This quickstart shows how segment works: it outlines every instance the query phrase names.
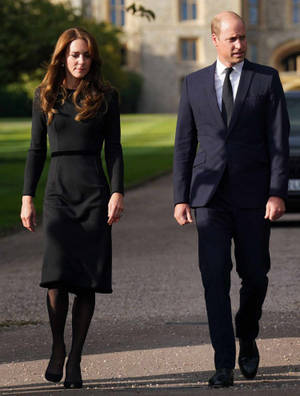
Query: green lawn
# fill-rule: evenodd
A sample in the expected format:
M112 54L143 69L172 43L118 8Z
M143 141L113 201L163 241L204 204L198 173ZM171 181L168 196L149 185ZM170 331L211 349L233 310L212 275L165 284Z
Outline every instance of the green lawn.
M122 129L122 142L124 151L125 173L125 184L126 188L139 184L171 169L172 163L172 154L176 119L176 115L122 115L121 119ZM19 214L25 161L30 139L30 119L1 119L0 124L0 228L0 236L20 228ZM39 216L41 213L43 193L46 181L48 165L47 161L36 195L35 202Z

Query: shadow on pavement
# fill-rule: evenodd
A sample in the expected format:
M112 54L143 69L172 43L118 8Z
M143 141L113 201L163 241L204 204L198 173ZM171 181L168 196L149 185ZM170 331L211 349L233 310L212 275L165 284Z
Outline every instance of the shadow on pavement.
M281 221L272 222L271 225L272 228L300 228L300 221L298 220L279 220Z
M113 325L111 323L105 324L100 320L96 320L92 323L84 349L84 354L89 355L139 350L151 350L159 348L195 346L210 344L208 325L205 317L188 316L174 318L174 320L166 320L162 318L141 323L137 321L121 321ZM12 327L0 330L0 364L32 360L48 359L51 348L51 337L48 323L32 326ZM298 337L299 333L299 321L294 313L286 312L279 313L264 312L259 339ZM71 324L67 322L65 339L68 349L71 339Z
M190 372L178 374L170 374L151 376L138 377L97 379L84 381L84 388L80 390L71 390L67 392L78 393L91 395L96 394L105 394L110 393L122 395L140 395L152 393L158 393L161 395L185 395L198 394L201 389L201 395L211 395L213 391L209 390L207 383L208 378L212 375L212 371L203 371L201 372ZM255 379L251 381L244 379L239 370L235 371L235 385L229 390L222 390L222 396L224 396L234 390L235 395L241 394L242 395L251 394L254 390L257 392L262 391L264 395L299 395L300 377L291 374L291 371L296 372L300 370L300 365L288 366L268 367L260 368L259 373ZM36 384L8 387L0 387L0 391L2 395L56 395L66 391L62 384L54 385L50 385L47 383L36 383Z

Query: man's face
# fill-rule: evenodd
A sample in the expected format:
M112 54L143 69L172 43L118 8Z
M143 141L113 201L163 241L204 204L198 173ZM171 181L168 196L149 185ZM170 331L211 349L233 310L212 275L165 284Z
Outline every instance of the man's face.
M247 47L246 34L244 25L240 19L233 17L228 17L222 20L220 24L220 32L218 36L213 33L212 36L213 42L217 50L218 55L219 59L222 63L228 67L230 67L244 60L246 53Z

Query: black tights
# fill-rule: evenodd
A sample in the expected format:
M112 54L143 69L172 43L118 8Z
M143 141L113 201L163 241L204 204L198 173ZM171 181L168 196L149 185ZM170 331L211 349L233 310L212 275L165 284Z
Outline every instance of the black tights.
M78 293L74 299L72 311L72 344L68 359L68 365L78 365L80 362L83 347L90 324L94 312L95 304L95 293L92 291L84 291ZM69 303L69 298L68 291L63 288L54 288L48 289L47 298L47 305L49 316L51 330L53 339L52 354L53 365L55 366L55 361L61 360L65 355L64 332Z

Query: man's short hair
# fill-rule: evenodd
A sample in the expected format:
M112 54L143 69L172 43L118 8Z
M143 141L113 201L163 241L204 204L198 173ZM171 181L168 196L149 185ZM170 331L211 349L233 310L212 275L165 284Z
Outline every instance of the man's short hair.
M245 23L242 17L236 13L232 11L226 11L216 15L212 20L211 23L211 31L212 35L213 33L217 36L219 36L220 32L220 27L222 19L220 15L223 14L229 14L241 20L244 25L245 25Z

